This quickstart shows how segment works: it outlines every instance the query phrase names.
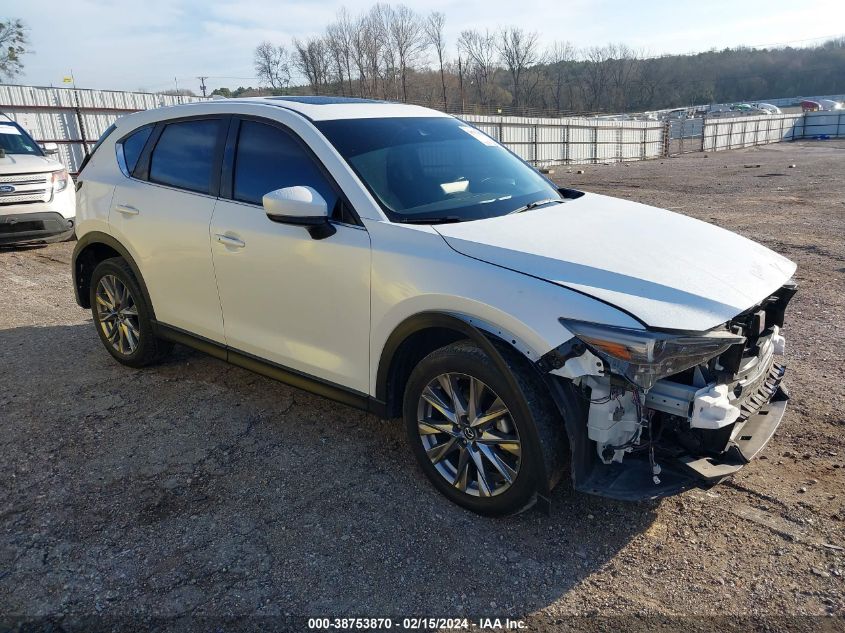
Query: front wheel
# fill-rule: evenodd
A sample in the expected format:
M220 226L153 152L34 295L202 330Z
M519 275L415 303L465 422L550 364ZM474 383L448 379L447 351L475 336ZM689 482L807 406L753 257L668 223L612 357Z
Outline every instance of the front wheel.
M404 420L409 441L419 464L432 483L450 500L477 513L488 515L503 515L518 512L531 506L535 500L538 487L538 461L543 459L537 441L537 425L563 425L547 394L542 393L534 377L517 365L511 367L517 388L498 370L484 351L469 341L461 341L432 352L418 364L409 378L404 397Z

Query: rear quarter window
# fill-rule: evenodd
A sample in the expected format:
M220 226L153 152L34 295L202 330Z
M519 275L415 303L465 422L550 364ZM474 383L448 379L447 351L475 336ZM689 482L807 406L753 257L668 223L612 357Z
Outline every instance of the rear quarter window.
M147 126L138 130L123 140L121 144L125 165L129 175L133 172L140 157L142 151L152 131L152 126Z

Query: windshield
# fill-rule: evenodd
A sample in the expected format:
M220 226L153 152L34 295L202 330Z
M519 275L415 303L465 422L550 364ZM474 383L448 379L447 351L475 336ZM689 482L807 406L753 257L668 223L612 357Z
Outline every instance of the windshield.
M466 221L504 215L542 201L556 201L562 199L553 184L496 142L476 129L453 117L431 118L383 118L323 121L314 123L359 176L392 221L404 222Z
M0 148L7 154L21 154L42 156L41 150L35 142L17 124L8 122L0 122Z

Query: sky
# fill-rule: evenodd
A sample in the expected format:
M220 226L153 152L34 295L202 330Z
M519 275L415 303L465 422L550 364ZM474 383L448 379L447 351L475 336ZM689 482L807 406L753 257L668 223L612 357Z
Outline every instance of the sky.
M319 34L344 5L355 16L374 4L366 0L339 2L312 0L187 0L183 2L159 0L74 0L70 3L42 0L3 0L0 18L21 18L29 28L30 52L24 57L25 71L14 83L33 85L59 85L72 71L77 87L156 91L179 87L200 91L197 76L207 75L209 88L257 85L252 64L253 48L263 40L289 45L291 38ZM569 41L578 48L620 41L647 54L684 53L736 46L810 45L831 37L845 35L845 3L841 0L768 0L764 2L725 0L690 1L682 0L407 0L403 3L422 14L436 9L446 15L446 32L451 51L461 29L515 26L539 33L542 42Z

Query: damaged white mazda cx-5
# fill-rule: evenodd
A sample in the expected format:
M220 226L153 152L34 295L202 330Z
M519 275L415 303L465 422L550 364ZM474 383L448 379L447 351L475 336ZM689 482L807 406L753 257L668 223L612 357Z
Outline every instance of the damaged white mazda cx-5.
M136 368L160 360L174 342L189 345L229 362L387 418L403 417L411 449L426 476L448 499L482 514L507 514L548 501L551 489L568 473L576 490L622 499L652 498L715 484L744 466L770 439L785 413L783 312L796 290L793 262L752 241L712 225L660 209L565 188L561 189L478 129L448 115L420 107L365 100L322 97L274 97L203 102L137 113L121 118L106 133L78 178L78 240L72 264L77 303L91 310L100 341L117 361Z

